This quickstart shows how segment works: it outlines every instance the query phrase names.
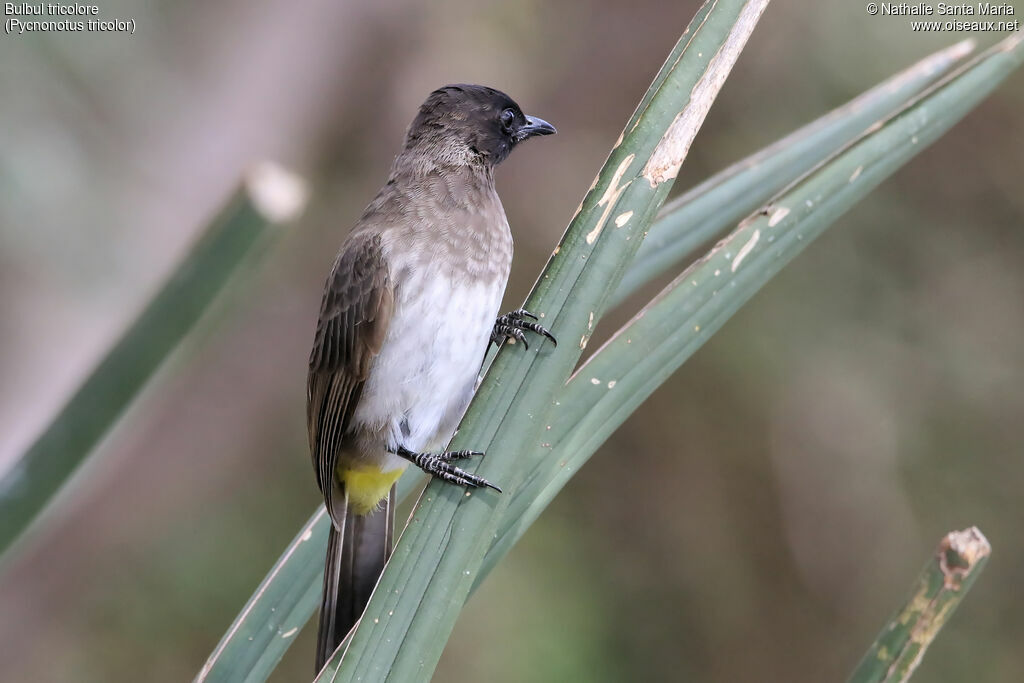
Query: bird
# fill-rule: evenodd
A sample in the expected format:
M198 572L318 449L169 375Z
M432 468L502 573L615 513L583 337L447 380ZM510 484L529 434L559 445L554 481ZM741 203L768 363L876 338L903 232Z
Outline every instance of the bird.
M514 339L528 352L527 331L558 342L525 308L498 316L512 261L513 242L507 218L495 187L494 170L518 145L533 137L555 134L556 128L542 119L524 114L520 106L502 91L480 85L456 84L434 90L417 111L385 183L344 240L326 280L310 356L307 383L307 420L310 449L318 487L331 520L319 621L316 668L319 672L361 616L391 551L394 531L395 482L410 464L451 484L500 491L499 487L454 463L484 454L475 450L444 451L472 397L489 344Z

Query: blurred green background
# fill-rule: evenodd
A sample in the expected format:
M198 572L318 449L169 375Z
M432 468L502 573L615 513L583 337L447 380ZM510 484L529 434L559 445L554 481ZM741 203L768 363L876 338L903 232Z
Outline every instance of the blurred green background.
M430 90L447 82L481 82L501 88L559 128L559 136L529 145L499 169L498 183L518 246L505 307L518 306L653 74L699 5L695 2L473 2L469 0L141 2L107 0L99 18L134 17L137 34L0 35L0 472L10 465L158 286L250 162L271 156L312 177L312 207L242 277L160 375L0 573L0 679L7 681L179 681L191 679L270 565L319 501L303 434L305 364L324 278L339 242L379 186L415 109ZM1024 577L1024 179L1024 74L1018 74L969 117L851 212L761 293L639 411L575 479L466 608L435 677L440 681L825 681L846 677L944 532L977 523L995 550L984 575L922 665L918 681L1024 681L1024 601L1017 590ZM966 34L911 32L908 17L869 16L862 3L774 0L707 119L676 186L681 190ZM312 674L313 629L303 631L273 680L308 680ZM605 335L627 316L623 310L606 318ZM982 47L1004 36L980 33Z

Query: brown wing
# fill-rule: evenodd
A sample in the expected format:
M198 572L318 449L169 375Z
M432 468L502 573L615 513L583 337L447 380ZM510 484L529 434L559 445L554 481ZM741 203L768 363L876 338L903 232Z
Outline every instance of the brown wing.
M313 347L310 357L307 390L307 418L311 452L318 485L323 494L328 511L335 517L333 508L334 476L340 447L370 368L384 341L393 310L393 293L387 263L382 253L379 234L350 240L336 261L326 284Z

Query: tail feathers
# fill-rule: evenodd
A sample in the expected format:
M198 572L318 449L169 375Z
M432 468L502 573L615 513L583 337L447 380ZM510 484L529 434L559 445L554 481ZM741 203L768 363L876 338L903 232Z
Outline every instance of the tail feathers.
M344 513L340 531L333 524L329 534L318 634L316 671L319 672L361 616L391 553L393 541L396 488L393 486L384 506L366 515L356 515L349 508Z

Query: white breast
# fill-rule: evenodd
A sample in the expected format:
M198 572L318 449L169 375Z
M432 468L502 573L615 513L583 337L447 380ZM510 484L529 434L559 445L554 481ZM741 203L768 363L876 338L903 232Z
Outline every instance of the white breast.
M379 426L390 450L400 445L417 452L431 451L443 447L454 431L471 397L502 297L506 278L494 278L488 283L467 283L463 277L455 280L435 272L421 272L400 283L395 309L381 353L375 360L352 422Z

